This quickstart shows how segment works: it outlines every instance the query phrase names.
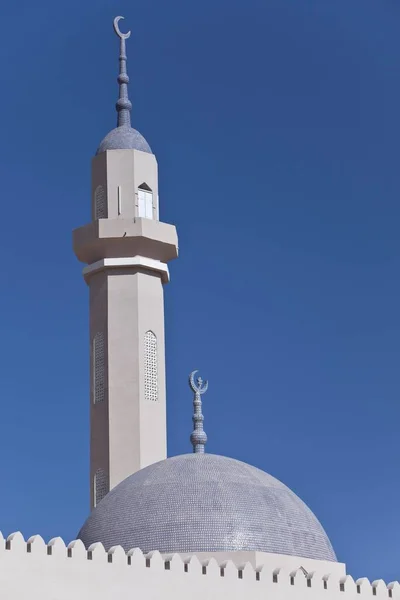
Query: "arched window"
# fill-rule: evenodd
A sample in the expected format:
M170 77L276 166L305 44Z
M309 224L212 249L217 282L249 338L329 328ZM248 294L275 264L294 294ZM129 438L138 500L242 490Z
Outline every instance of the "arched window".
M92 358L93 362L93 400L95 404L104 401L105 397L105 347L104 332L97 332L93 339L93 354Z
M104 190L103 186L100 185L96 187L94 194L94 207L95 219L107 218L107 210L105 190Z
M94 506L96 506L104 497L108 492L108 480L107 475L103 469L100 468L95 471L93 486L94 484Z
M154 401L158 401L158 367L157 344L157 339L155 335L152 331L147 331L144 340L144 380L145 400Z
M153 219L153 194L151 189L146 183L142 183L138 189L138 216L144 218Z

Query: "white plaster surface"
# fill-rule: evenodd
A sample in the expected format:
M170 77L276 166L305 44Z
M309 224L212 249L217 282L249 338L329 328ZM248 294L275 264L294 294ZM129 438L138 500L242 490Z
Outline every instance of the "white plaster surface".
M246 553L251 562L242 563L244 553L231 553L214 557L204 554L197 556L162 556L157 552L144 556L140 550L132 550L126 554L119 546L106 553L101 544L94 544L87 552L81 541L71 542L67 547L59 537L46 544L40 536L34 536L26 542L19 532L7 537L7 543L1 536L0 543L0 597L9 600L112 600L118 598L148 600L216 600L228 598L232 600L264 600L270 598L278 600L357 600L371 598L400 600L400 584L396 582L386 585L381 579L371 583L366 579L360 579L356 582L345 574L344 564L261 553ZM300 567L306 568L307 574Z
M153 271L160 273L163 283L169 282L169 271L168 266L160 261L140 256L133 257L109 258L100 260L87 266L83 270L83 276L86 277L98 271L114 267L136 267Z

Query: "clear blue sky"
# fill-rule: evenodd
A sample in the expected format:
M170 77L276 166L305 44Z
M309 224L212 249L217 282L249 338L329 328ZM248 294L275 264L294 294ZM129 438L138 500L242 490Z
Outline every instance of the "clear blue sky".
M399 150L400 128L400 7L396 0L143 0L37 1L1 2L1 220L2 292L0 296L1 421L2 425L0 528L7 535L14 530L73 540L88 512L88 294L71 247L71 230L90 219L90 160L100 140L114 125L119 46L112 30L112 17L122 13L133 32L128 49L134 124L150 143L159 161L161 218L178 227L181 257L171 265L171 282L166 289L169 454L189 452L192 405L186 375L195 367L211 382L204 404L210 452L226 454L254 464L284 481L310 505L325 527L339 556L354 577L396 579L400 576L399 384L400 334Z

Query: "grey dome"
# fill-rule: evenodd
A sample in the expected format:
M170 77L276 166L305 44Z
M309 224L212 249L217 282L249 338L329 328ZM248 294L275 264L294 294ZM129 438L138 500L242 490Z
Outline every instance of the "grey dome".
M121 545L127 551L138 546L144 552L158 550L162 553L216 551L262 551L332 561L336 561L335 553L323 528L309 508L286 486L270 475L248 464L226 457L209 454L187 454L167 459L147 467L128 477L107 494L93 511L79 533L79 537L87 547L96 542L102 542L107 550L114 545Z
M134 149L149 153L152 153L150 146L145 139L139 132L128 125L122 125L109 132L101 142L96 152L96 155L108 150L121 149Z

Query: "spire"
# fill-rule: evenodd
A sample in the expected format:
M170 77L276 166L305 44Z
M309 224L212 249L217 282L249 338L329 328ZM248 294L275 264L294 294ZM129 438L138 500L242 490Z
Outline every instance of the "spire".
M189 385L194 394L193 407L194 405L194 413L192 418L194 426L194 430L191 434L190 439L193 446L193 453L205 453L205 445L207 441L207 436L203 429L203 424L204 418L202 412L202 405L201 396L208 390L208 382L204 382L201 377L197 377L195 381L195 374L199 371L195 370L189 375Z
M117 127L124 126L130 127L131 123L130 114L132 106L128 96L128 88L129 78L127 72L126 61L127 63L126 46L125 41L130 37L131 31L124 34L120 31L118 23L121 19L125 19L121 15L114 18L114 29L117 35L120 39L120 53L119 60L120 64L118 80L119 86L119 98L116 104L116 108L118 116L117 123Z

